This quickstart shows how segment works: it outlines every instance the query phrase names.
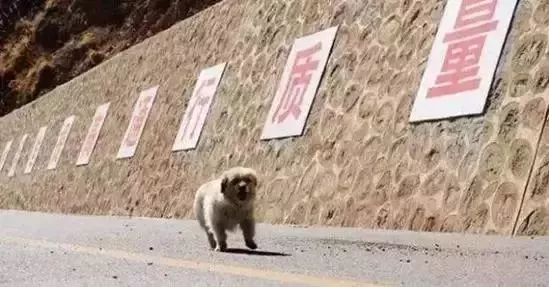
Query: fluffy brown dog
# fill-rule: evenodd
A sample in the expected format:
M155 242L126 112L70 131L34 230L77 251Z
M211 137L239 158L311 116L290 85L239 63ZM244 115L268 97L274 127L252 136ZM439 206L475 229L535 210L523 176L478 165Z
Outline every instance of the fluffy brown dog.
M255 231L254 208L254 203L258 181L256 173L253 169L241 167L235 167L223 173L220 178L204 184L198 189L195 196L194 207L195 215L200 225L206 232L210 247L218 251L225 251L227 247L227 236L226 231L234 231L238 224L243 232L246 246L251 249L256 249L257 246L254 240Z

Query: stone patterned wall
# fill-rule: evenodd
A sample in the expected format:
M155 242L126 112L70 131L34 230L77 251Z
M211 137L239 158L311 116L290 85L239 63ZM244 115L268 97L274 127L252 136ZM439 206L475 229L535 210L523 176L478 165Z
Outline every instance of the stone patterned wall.
M549 183L546 172L548 135L547 106L549 99L549 50L548 45L549 5L548 1L521 1L521 6L515 21L510 62L506 70L506 77L509 102L504 109L507 122L511 122L510 110L514 110L516 114L515 125L509 124L499 129L508 130L517 135L510 146L510 152L507 156L507 166L515 176L520 178L529 177L527 186L518 186L521 193L520 201L524 203L521 208L515 232L519 235L549 235L549 214L545 208L549 207ZM492 209L501 209L501 214L505 214L512 209L517 199L515 193L508 190L498 190L492 204ZM542 136L537 136L542 128L544 131ZM520 134L527 129L529 134ZM532 157L536 164L532 167Z
M545 106L548 99L549 73L549 52L547 35L549 22L549 3L541 1L537 3L527 3L525 13L530 17L529 22L523 21L524 32L517 44L516 61L513 77L518 89L529 101L523 113L524 118L535 116L537 122L546 111ZM549 162L549 119L545 115L546 120L535 159L535 163L524 197L524 203L517 225L517 235L549 235L549 172L548 168Z
M56 89L48 95L0 120L0 139L18 138L25 132L32 132L31 143L40 126L50 124L35 170L30 176L22 176L22 163L16 178L8 179L3 170L0 182L0 207L59 212L167 217L192 217L191 205L195 188L232 165L244 165L256 168L261 174L263 183L259 198L258 218L266 222L292 224L315 224L432 231L511 234L524 194L525 210L521 214L520 233L547 234L549 227L546 157L549 141L546 135L538 152L537 147L546 116L549 93L547 89L549 75L547 40L549 20L548 5L544 0L521 0L498 70L485 114L481 116L409 125L408 117L445 4L443 0L317 0L227 0L126 51L82 76ZM259 136L293 40L337 24L341 26L303 137L263 142ZM169 152L200 69L225 61L228 66L197 150L175 154ZM135 157L121 162L114 159L139 91L160 83L160 89ZM74 163L96 106L112 100L111 108L89 166L77 168ZM57 170L53 172L44 170L62 121L71 114L78 116ZM526 187L536 153L540 155L530 184ZM21 162L26 162L31 144L27 145Z

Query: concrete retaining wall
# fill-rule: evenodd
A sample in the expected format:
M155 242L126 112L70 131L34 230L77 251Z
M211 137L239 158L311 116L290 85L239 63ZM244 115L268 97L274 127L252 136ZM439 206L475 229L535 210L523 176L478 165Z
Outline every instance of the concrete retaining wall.
M446 1L356 0L317 1L227 0L149 39L0 120L0 144L14 137L14 147L25 132L31 133L15 178L6 177L13 152L9 156L0 180L0 207L57 212L175 217L190 217L194 189L233 164L254 167L261 173L263 184L259 199L258 218L271 223L335 225L414 230L511 234L516 220L519 234L549 234L549 135L541 136L547 112L549 69L547 41L549 21L549 5L540 0L521 0L495 79L485 114L481 116L409 125L408 117ZM259 136L292 43L295 38L336 25L341 26L303 137L260 143ZM226 61L228 65L197 150L178 154L170 151L182 116L199 72L203 68ZM160 84L158 95L135 157L129 160L117 161L115 157L139 91ZM89 167L75 167L75 161L95 108L106 101L113 102ZM45 168L64 118L73 114L77 117L57 170L47 172ZM49 127L34 173L24 176L22 171L37 130L46 123ZM524 208L518 212L524 197Z

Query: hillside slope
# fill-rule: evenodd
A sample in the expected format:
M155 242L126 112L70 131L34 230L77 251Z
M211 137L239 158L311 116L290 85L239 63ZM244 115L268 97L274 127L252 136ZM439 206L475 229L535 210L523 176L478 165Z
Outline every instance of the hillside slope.
M56 86L62 84L95 66L119 52L220 1L218 0L109 0L92 1L86 0L0 0L0 115L4 115L46 93Z

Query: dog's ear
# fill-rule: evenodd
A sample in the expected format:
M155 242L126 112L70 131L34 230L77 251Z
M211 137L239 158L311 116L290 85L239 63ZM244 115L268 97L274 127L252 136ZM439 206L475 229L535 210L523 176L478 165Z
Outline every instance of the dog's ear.
M253 175L251 176L250 177L250 181L252 182L253 186L258 187L259 183L257 176Z
M228 179L225 175L222 179L221 184L221 193L223 193L224 194L226 190L228 183Z
M258 187L259 185L259 180L257 175L254 170L254 172L250 173L249 178L252 183L255 187Z

